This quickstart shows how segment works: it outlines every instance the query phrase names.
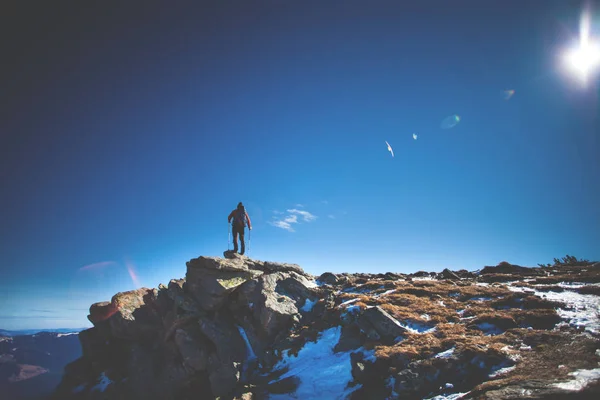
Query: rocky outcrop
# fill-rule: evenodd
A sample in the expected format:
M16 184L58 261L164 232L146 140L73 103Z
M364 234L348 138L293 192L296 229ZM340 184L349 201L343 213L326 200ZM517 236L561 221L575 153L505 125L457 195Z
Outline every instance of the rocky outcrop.
M565 383L580 370L592 377L600 362L600 320L591 310L598 306L596 283L600 281L600 271L589 266L526 268L505 263L475 273L463 270L432 273L422 271L412 274L325 274L315 278L294 264L259 261L227 251L223 257L199 257L188 261L186 276L154 289L143 288L115 294L110 301L92 304L88 318L95 326L79 334L83 356L66 367L64 379L54 395L56 399L110 399L114 398L191 399L346 398L350 399L431 398L440 395L455 399L458 393L467 393L464 398L512 398L527 389L540 398L595 393L593 383L574 391ZM8 357L3 367L8 372L13 366ZM579 283L570 288L568 281Z
M95 393L93 389L102 383L112 395L122 394L138 398L177 398L191 392L195 384L203 381L203 389L209 398L233 396L254 373L258 362L269 363L265 353L277 337L286 336L290 329L298 324L308 309L307 304L314 304L321 295L313 278L297 265L253 260L237 254L227 253L227 258L199 257L188 261L186 279L175 279L157 289L143 288L116 294L110 301L92 304L88 318L94 324L93 328L81 332L82 358L69 367L57 394L61 398L68 398L75 391Z

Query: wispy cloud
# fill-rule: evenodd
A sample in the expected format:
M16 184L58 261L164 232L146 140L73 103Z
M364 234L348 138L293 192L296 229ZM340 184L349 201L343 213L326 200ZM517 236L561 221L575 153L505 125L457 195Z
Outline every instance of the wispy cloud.
M291 232L295 232L295 230L291 227L290 223L286 222L282 220L278 220L274 221L270 221L269 223L274 226L288 231Z
M327 216L329 217L327 218L334 219L335 219L335 216L331 214Z
M86 265L80 268L79 267L79 271L83 271L99 269L105 267L116 264L116 262L112 261L103 261L105 262L100 262Z
M295 207L302 208L304 208L304 205L300 204L296 204Z
M32 312L43 313L56 313L56 310L44 309L31 309L28 311Z
M287 209L287 214L283 217L273 217L274 220L268 223L274 226L286 230L290 232L295 232L291 224L296 224L300 223L299 216L303 222L309 222L314 221L317 217L309 212L304 210L300 210L296 208L292 209ZM276 213L279 214L285 214L283 213ZM297 208L300 205L296 205Z
M326 205L330 203L326 200L322 200L321 203Z
M316 219L317 217L309 212L307 211L300 210L296 209L288 209L287 211L288 213L301 215L306 222L310 222Z

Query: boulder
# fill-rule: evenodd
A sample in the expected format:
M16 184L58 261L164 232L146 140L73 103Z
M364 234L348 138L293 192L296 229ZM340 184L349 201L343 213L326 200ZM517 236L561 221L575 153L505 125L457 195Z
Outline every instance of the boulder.
M87 317L90 322L95 325L101 322L106 320L116 313L117 311L116 307L110 302L99 302L91 305L89 310L89 314Z
M155 302L158 291L155 289L142 288L126 292L120 292L113 296L111 302L113 307L117 310L109 319L111 336L118 338L133 340L157 335L162 327L162 320L155 307Z
M444 279L455 280L460 280L460 278L457 274L446 268L439 274L438 278Z
M379 306L375 306L367 309L359 316L359 323L361 327L372 327L382 339L388 342L392 342L399 336L406 334L407 330L400 325L399 321L398 321Z
M317 282L322 283L320 284L336 285L339 281L338 277L334 274L330 272L325 272L317 278Z
M175 343L182 358L185 366L195 371L202 371L207 369L208 363L208 355L206 351L207 348L206 343L203 339L197 327L179 328L175 333Z
M190 260L187 264L186 282L183 286L185 293L191 295L197 302L201 308L207 311L212 311L221 307L224 303L228 295L236 288L246 281L260 276L263 272L259 270L250 268L242 259L224 259L216 257L201 257Z

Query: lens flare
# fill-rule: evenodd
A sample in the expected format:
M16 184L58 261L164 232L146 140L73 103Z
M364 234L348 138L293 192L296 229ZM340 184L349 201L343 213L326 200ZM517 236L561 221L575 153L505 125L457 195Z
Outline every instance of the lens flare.
M450 129L456 126L461 120L460 116L455 114L445 118L440 125L441 129Z
M505 90L503 91L503 95L505 100L509 100L515 93L515 90L511 89L509 90Z
M128 261L127 263L126 261L126 268L131 278L133 283L137 288L141 287L138 276L132 263Z

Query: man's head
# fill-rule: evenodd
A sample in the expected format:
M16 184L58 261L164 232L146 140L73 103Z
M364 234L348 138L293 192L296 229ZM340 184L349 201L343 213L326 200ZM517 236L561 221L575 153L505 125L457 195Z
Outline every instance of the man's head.
M239 202L237 206L238 209L242 209L244 207L242 203L243 202Z

